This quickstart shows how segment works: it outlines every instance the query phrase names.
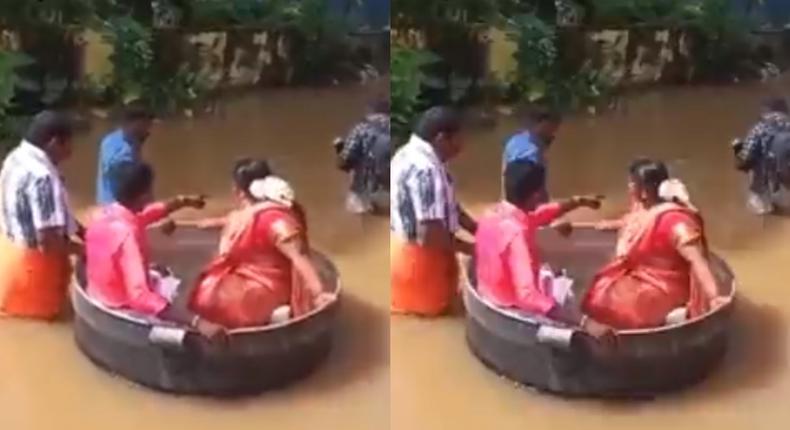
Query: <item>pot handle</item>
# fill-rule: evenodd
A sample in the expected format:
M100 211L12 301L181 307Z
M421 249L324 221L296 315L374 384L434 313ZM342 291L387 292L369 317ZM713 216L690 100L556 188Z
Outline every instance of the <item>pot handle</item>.
M148 339L152 344L169 349L181 350L184 346L184 341L188 332L184 329L176 327L158 326L153 326L149 332Z
M537 332L537 339L539 343L551 346L559 349L568 350L571 348L571 343L576 330L573 329L547 325L540 325Z

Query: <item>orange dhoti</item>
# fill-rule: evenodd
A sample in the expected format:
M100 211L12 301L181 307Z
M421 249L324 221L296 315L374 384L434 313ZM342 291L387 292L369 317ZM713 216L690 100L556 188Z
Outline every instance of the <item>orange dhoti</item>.
M390 243L391 300L391 312L396 313L405 313L426 316L439 316L447 311L457 290L459 279L458 263L454 253L425 247L407 242L391 234Z
M60 316L67 299L67 291L71 275L71 266L67 254L60 255L48 253L14 244L3 236L0 240L0 306L0 315L51 320L55 319Z

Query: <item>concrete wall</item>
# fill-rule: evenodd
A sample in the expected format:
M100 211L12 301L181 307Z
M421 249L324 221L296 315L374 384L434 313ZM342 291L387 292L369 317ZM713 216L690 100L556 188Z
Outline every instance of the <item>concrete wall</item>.
M157 36L168 41L172 51L168 53L182 59L180 62L190 64L209 85L212 89L229 88L240 88L261 85L265 86L290 84L293 76L293 67L291 59L291 39L287 33L279 31L251 30L225 30L194 33L161 33Z
M683 30L655 29L647 29L587 30L575 28L563 28L559 34L561 58L569 67L578 68L588 60L595 69L603 72L613 84L620 86L629 86L664 83L681 83L690 81L694 75L694 71L689 37ZM505 34L498 30L492 30L487 39L489 46L488 69L492 76L500 80L515 71L517 66L513 58L516 46Z
M695 37L685 30L650 27L637 27L625 29L590 29L579 27L564 27L559 30L559 46L561 61L569 68L579 68L586 62L590 62L595 69L603 71L613 84L623 87L657 84L679 84L692 82L696 76L694 56L695 50ZM489 29L485 31L476 31L468 40L466 48L445 49L427 34L413 30L393 32L393 42L409 46L429 49L439 53L451 63L478 61L482 54L484 66L478 75L468 75L478 79L489 77L502 81L508 79L517 68L513 55L517 47L502 30ZM753 35L754 46L762 46L770 49L777 64L786 66L790 57L790 33L774 32ZM464 69L472 72L476 70L475 66L467 64ZM465 53L459 59L458 52Z
M287 30L272 30L244 28L187 32L175 29L156 30L154 46L158 65L174 72L185 64L200 75L212 90L219 90L260 86L276 86L293 84L294 74L293 52L297 48L297 37ZM39 67L68 81L75 87L82 81L97 83L109 82L114 69L110 60L113 51L112 46L104 41L102 35L90 30L62 34L44 41L36 33L24 34L0 29L0 49L25 51L45 66ZM388 67L389 46L381 46L382 34L366 33L351 36L352 47L372 51L370 60L374 66Z
M291 74L289 37L286 33L277 31L234 29L230 30L189 33L167 30L156 31L155 46L158 61L175 70L182 64L188 64L206 80L212 89L285 84L290 83ZM106 43L100 34L88 30L64 36L61 48L69 50L75 58L70 67L52 71L74 82L84 79L89 79L95 82L106 82L114 72L110 57L113 51L112 46ZM23 51L42 62L48 59L40 52L29 52L29 46L41 51L34 37L4 30L0 32L0 48Z
M589 60L596 69L602 71L614 85L629 86L664 83L685 83L691 81L695 76L694 63L692 56L692 37L684 30L666 29L634 28L619 30L600 30L588 31L568 29L564 30L561 36L563 52L572 64L580 66L584 59Z

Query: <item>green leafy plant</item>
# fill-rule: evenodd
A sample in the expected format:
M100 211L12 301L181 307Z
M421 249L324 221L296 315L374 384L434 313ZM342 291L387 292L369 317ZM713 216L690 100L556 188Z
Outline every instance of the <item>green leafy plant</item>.
M103 32L105 38L114 48L110 59L113 64L114 73L110 89L118 101L125 103L136 100L145 102L152 108L161 112L171 112L182 108L186 109L196 102L205 89L197 74L193 72L186 66L182 66L173 74L159 68L155 56L152 30L128 15L110 19L105 22Z
M738 74L744 66L748 67L748 62L750 58L749 30L751 26L747 18L733 9L729 0L701 0L696 14L690 22L690 27L695 31L699 38L699 45L695 51L694 58L696 62L698 77L704 80L711 80L726 79Z
M17 71L18 68L31 63L31 59L23 54L15 52L0 50L0 153L6 153L19 137L19 119L11 115L11 111L14 106L14 99L17 87L20 81Z
M154 61L153 36L151 29L145 26L130 16L122 16L109 19L103 23L103 38L114 47L110 59L113 65L113 78L112 89L121 102L126 102L142 98L146 92L150 83Z
M578 70L569 71L563 68L559 59L556 28L550 25L532 13L511 19L508 26L508 37L518 46L514 55L517 65L517 69L512 79L514 89L520 99L528 103L539 103L549 105L556 109L575 109L594 105L608 94L610 87L602 74L594 69L588 61Z
M350 29L344 18L335 14L331 11L329 2L322 0L301 0L293 11L293 19L288 23L295 31L298 40L293 53L293 58L295 66L295 77L297 81L313 81L321 77L331 76L335 74L339 65L344 62L350 62L352 56L349 50L348 36Z
M392 47L390 71L390 90L392 125L392 134L401 141L408 136L414 119L421 105L420 98L427 77L424 71L424 67L438 60L438 57L427 51L404 47L396 45Z
M480 32L500 23L502 19L502 11L512 11L521 8L533 9L531 1L505 0L394 0L392 6L393 14L392 21L395 28L408 31L415 30L421 32L424 48L439 54L439 59L426 70L424 90L433 101L439 103L460 103L475 99L479 94L480 82L484 77L480 65L482 58L479 50L472 55L467 50L472 47L479 48L481 44Z
M546 97L551 85L550 81L556 68L558 53L556 42L557 35L554 27L549 25L535 15L529 14L516 17L510 21L508 29L508 37L518 46L514 56L518 66L514 80L520 92L527 100L534 102Z
M12 51L0 50L0 115L5 115L12 105L12 101L15 94L16 87L19 81L17 69L31 61L26 55Z

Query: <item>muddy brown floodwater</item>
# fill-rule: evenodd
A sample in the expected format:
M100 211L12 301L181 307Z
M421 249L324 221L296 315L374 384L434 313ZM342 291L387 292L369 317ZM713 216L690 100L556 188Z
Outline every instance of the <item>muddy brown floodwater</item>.
M744 177L734 169L728 142L742 134L757 116L759 99L773 91L790 91L790 78L769 84L718 88L673 89L631 96L615 111L596 118L569 118L549 156L549 187L554 196L604 192L609 198L602 212L613 215L625 203L626 171L629 160L640 155L658 157L668 162L673 173L685 180L698 206L705 212L711 243L732 264L742 287L730 352L724 363L706 382L685 392L643 402L572 401L519 388L491 373L467 351L462 320L457 317L433 321L393 318L391 326L392 406L392 430L532 429L639 430L698 429L775 429L787 427L790 415L786 400L790 394L790 373L787 368L787 326L790 313L790 220L783 219L760 220L744 213ZM462 202L475 212L498 197L501 144L519 125L509 118L490 131L473 133L468 137L467 149L453 166ZM577 216L589 218L597 215L585 211Z
M230 207L230 172L233 161L241 156L269 157L276 171L292 181L299 197L307 208L313 243L332 257L339 267L345 290L335 348L327 363L310 378L286 390L238 401L220 401L184 398L159 394L110 376L94 367L75 347L69 324L47 324L1 320L0 328L0 428L12 430L177 429L199 430L276 428L281 430L314 428L360 430L378 429L389 420L388 239L386 220L363 222L343 213L345 178L334 166L332 138L347 129L363 113L371 88L353 88L269 91L223 104L220 114L194 121L168 121L158 125L145 152L157 171L157 194L161 196L182 192L204 192L213 198L207 211L217 215ZM97 123L89 136L80 136L74 157L65 169L75 206L83 208L93 202L97 139L109 126Z

